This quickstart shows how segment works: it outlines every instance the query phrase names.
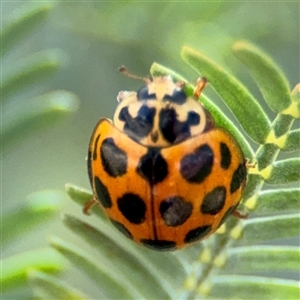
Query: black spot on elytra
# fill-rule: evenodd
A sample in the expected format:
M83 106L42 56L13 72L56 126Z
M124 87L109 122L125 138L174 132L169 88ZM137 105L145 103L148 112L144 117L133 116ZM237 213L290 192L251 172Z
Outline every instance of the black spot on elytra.
M224 206L226 198L226 188L222 186L217 186L210 192L206 194L203 200L203 202L201 206L201 212L205 214L215 215L216 214L221 211Z
M109 208L112 206L112 202L107 188L100 179L99 177L95 176L94 181L94 185L97 198L101 203L104 208Z
M135 224L139 224L143 223L145 219L146 207L145 203L144 202L138 195L132 193L128 193L117 199L117 204L120 211L127 220L131 223Z
M100 136L101 135L97 135L96 140L95 138L95 143L93 151L93 160L96 160L97 158L98 148L98 144Z
M194 126L200 124L200 115L194 111L190 111L187 116L187 120L182 122L177 119L177 114L175 108L165 108L160 110L159 117L159 127L165 140L166 140L170 143L177 143L187 139L191 136L190 130L190 126Z
M226 212L220 222L218 226L218 228L227 220L230 215L232 215L232 214L238 205L239 204L232 206L226 211Z
M123 107L120 112L119 116L119 120L125 122L124 127L124 131L128 136L137 141L147 136L151 131L153 127L154 119L156 111L156 108L151 108L146 105L142 105L139 110L137 116L133 118L130 114L128 108L129 107Z
M184 242L186 243L190 243L195 242L203 238L207 235L208 235L211 230L211 226L209 225L205 226L204 226L193 229L188 232L185 237Z
M159 148L152 148L150 147L145 155L141 157L141 158L137 167L137 172L151 184L155 184L162 181L168 174L168 167L166 162L164 158L161 156Z
M196 148L192 154L188 154L183 157L180 163L180 172L183 177L189 182L194 183L200 183L204 181L207 176L211 173L212 168L214 159L214 155L212 149L206 144Z
M132 235L128 229L122 224L112 219L110 219L111 223L121 232L127 237L131 239L133 239Z
M172 241L164 240L157 240L143 239L142 238L141 243L149 248L153 249L154 250L164 251L165 250L171 250L176 248L176 242Z
M166 95L163 97L163 101L167 101L180 105L185 103L187 98L186 94L185 93L182 89L174 89L172 95Z
M148 100L156 100L156 96L153 92L153 94L149 94L149 90L147 86L143 86L145 87L140 88L137 93L137 98L139 101Z
M125 174L127 170L127 157L126 152L121 149L117 146L112 138L105 138L102 143L100 150L101 160L104 170L106 171L108 175L112 177L116 177L121 176Z
M221 142L220 145L221 162L220 164L223 169L228 169L231 163L231 153L227 145L226 144Z
M231 194L238 190L243 182L245 181L247 174L245 163L241 163L235 171L232 177L230 188L230 192Z
M87 162L87 166L89 181L92 186L92 180L93 176L92 172L91 159L91 152L89 149L88 153Z
M183 198L176 196L168 198L162 201L159 208L162 218L166 224L167 225L173 227L181 225L191 216L193 208L193 205L189 202L185 201Z

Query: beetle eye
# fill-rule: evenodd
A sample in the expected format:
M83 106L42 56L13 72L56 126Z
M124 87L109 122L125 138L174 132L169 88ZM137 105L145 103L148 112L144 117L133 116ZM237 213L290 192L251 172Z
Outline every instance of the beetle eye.
M154 94L150 94L149 96L149 90L147 86L143 86L145 87L140 88L137 93L137 97L139 101L148 100L154 100L156 99L156 95Z
M182 104L186 102L187 97L185 93L182 89L174 89L173 93L170 97L170 95L165 95L163 100L172 102L176 104Z

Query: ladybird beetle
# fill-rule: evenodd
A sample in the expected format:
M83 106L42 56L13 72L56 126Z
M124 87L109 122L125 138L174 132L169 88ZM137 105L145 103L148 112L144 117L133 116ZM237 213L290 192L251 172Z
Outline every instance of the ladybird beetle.
M156 250L174 250L206 238L216 231L230 214L234 213L240 201L247 175L246 161L238 144L232 135L224 129L215 127L213 118L198 100L201 93L206 84L206 78L199 79L192 98L185 93L183 83L175 83L170 76L161 76L150 79L144 78L146 84L136 92L120 92L117 98L119 102L112 121L103 117L97 124L90 140L88 158L88 173L95 198L87 203L84 210L87 214L90 207L96 203L102 207L113 224L128 237L138 243ZM124 67L119 70L130 77L134 77Z

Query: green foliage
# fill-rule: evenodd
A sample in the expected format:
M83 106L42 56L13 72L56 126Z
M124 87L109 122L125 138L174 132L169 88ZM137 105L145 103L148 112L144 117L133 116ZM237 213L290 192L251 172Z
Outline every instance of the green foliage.
M66 266L66 261L56 252L53 249L47 248L41 249L21 253L7 258L2 261L2 272L1 281L2 293L6 293L7 291L14 290L27 284L27 274L28 270L38 270L49 273L54 273L61 272Z
M277 115L272 121L254 95L237 79L221 66L203 54L189 47L183 47L182 59L200 75L207 77L209 83L228 108L228 114L203 93L199 99L214 116L217 125L230 131L240 144L246 158L257 165L249 170L248 180L240 208L249 212L249 219L241 221L231 217L210 239L186 249L171 253L160 253L145 249L133 243L113 228L99 207L95 205L90 211L96 218L90 218L90 224L71 215L65 214L62 218L63 225L77 236L81 244L54 237L50 238L49 242L53 249L39 249L5 258L2 262L3 269L2 284L4 297L10 298L14 291L29 285L36 299L90 299L94 296L82 286L66 283L56 276L66 269L66 259L98 289L97 298L102 299L250 299L299 299L299 282L288 278L298 271L299 249L290 245L280 246L264 245L282 238L292 238L299 235L299 201L300 189L294 186L299 180L299 159L293 155L299 150L299 129L292 128L294 120L300 117L300 84L291 92L289 82L281 70L267 54L248 42L243 41L233 44L233 53L248 69L256 82L266 103ZM51 2L28 5L14 14L13 20L4 25L1 33L3 57L13 66L10 72L4 72L1 85L3 120L2 141L5 147L15 145L35 130L51 125L77 108L77 99L71 92L59 90L36 95L45 79L54 74L67 62L66 55L57 49L47 49L15 63L11 54L21 40L43 23L55 7ZM130 22L115 20L109 12L115 10L133 14L131 3L109 4L106 11L99 3L74 6L66 6L68 13L81 16L88 12L84 29L79 23L70 25L75 31L124 43L149 42L148 38L132 28ZM62 195L55 191L41 191L28 196L28 202L3 216L2 230L4 246L24 238L34 228L39 226L52 217L61 209ZM181 44L185 37L187 29L194 29L200 13L196 10L190 15L191 10L184 4L182 14L190 16L191 24L181 23L172 18L179 4L174 2L164 14L170 19L169 28L176 26L173 36L157 30L156 49L168 38ZM68 184L66 190L71 199L82 207L93 196L90 191ZM179 74L155 62L151 68L151 75L168 74L179 80L187 81ZM156 13L152 19L143 18L145 5L141 3L133 7L141 19L136 24L152 27L157 20ZM208 49L215 48L222 52L231 39L222 37L222 47L211 47L219 39L215 35L215 39L210 39ZM201 28L202 38L198 42L205 44L204 35L220 32L203 23ZM201 13L209 14L212 6L203 4ZM193 85L187 83L185 88L188 95L193 92ZM105 23L114 24L110 31L103 30ZM290 156L277 159L281 151ZM194 40L199 40L199 32L195 31ZM252 21L249 27L262 26ZM216 15L220 4L215 4L214 11ZM24 293L24 297L33 298L32 294ZM237 128L235 118L243 129ZM91 14L87 7L95 8ZM281 271L289 277L283 279ZM34 96L28 95L29 90Z
M120 297L122 299L130 299L135 298L139 299L140 295L138 291L136 291L132 283L129 282L126 277L119 277L114 268L111 263L109 268L108 265L109 261L102 260L96 261L93 256L71 244L57 238L50 239L50 244L62 254L66 257L83 272L93 281L96 285L101 286L101 297L104 297L108 299L115 299Z
M300 190L296 188L289 188L287 189L277 189L262 191L259 195L257 202L257 206L255 210L255 215L263 215L275 213L278 214L285 212L289 212L296 211L300 206Z
M269 133L271 124L267 116L256 100L244 86L236 79L218 65L202 54L188 47L184 47L182 51L182 57L188 64L200 74L208 79L208 81L233 113L246 132L255 142L263 144L265 141ZM248 120L252 120L251 124Z
M17 239L34 228L37 227L58 213L61 208L63 202L64 196L61 191L43 190L31 194L27 196L27 201L22 205L16 209L3 215L2 222L2 228L3 228L1 241L3 246Z
M11 243L17 243L26 238L28 233L41 226L55 216L58 216L58 213L62 207L65 197L61 191L43 190L28 195L26 202L20 204L18 208L3 214L1 227L2 237L2 251ZM66 261L52 249L47 248L45 249L38 249L17 254L13 256L6 257L1 261L2 271L1 282L3 297L11 298L14 297L14 292L27 286L27 279L28 271L33 269L42 271L48 273L56 273L66 269Z
M49 2L36 5L36 4L24 6L19 10L14 12L8 24L6 24L1 33L1 40L2 44L1 51L3 55L8 52L20 41L33 31L46 19L53 8L53 3Z
M74 111L77 107L78 101L75 95L67 91L55 91L33 96L45 79L57 72L66 61L66 57L61 51L48 49L42 52L38 52L22 61L15 61L13 52L20 42L37 29L40 24L44 22L54 8L53 4L49 3L32 3L22 7L11 15L9 21L2 26L1 37L1 58L6 65L15 66L15 69L9 67L9 71L2 67L0 92L1 96L2 121L1 126L1 151L21 142L25 138L33 134L33 130L55 124L58 120ZM28 195L26 201L21 203L15 208L2 214L1 233L2 250L14 243L19 244L32 231L38 228L58 214L66 197L61 191L43 190ZM16 297L15 292L28 286L27 282L29 270L38 270L47 273L59 273L66 269L66 261L57 252L50 248L45 248L21 253L6 257L1 262L2 270L1 283L3 299L12 299ZM23 298L27 296L25 291Z
M257 151L252 150L248 141L224 113L205 95L201 95L200 100L212 113L218 126L226 127L239 141L246 157L256 162L256 165L249 169L248 181L242 201L241 209L245 209L251 213L249 218L243 222L231 217L215 235L206 241L192 247L172 253L157 253L134 244L114 229L97 205L92 210L98 218L96 227L67 214L62 218L65 226L85 241L98 253L95 257L75 246L58 239L51 240L51 244L96 283L103 297L118 298L192 299L247 299L251 298L260 299L294 299L300 292L297 281L278 277L277 273L270 273L271 270L292 272L298 269L299 252L296 247L259 245L276 239L299 236L299 188L272 189L261 191L264 183L280 185L299 181L299 159L294 157L277 161L278 154L282 148L292 152L300 149L296 141L299 129L290 131L295 118L290 108L294 101L287 79L269 56L249 43L239 42L233 46L235 55L246 64L259 86L268 105L278 113L274 121L269 120L258 101L239 81L218 65L202 54L190 48L183 47L182 58L195 70L206 77L215 90L237 119L244 130L252 140L259 144ZM88 192L69 183L66 187L68 195L81 207L94 196ZM179 74L155 62L151 68L152 76L169 74L178 80L186 80ZM188 94L192 94L193 86L187 83L185 89ZM279 101L278 92L284 98L283 103ZM257 272L268 272L258 276ZM127 286L126 292L121 288ZM276 88L270 88L275 84Z
M0 87L2 107L2 128L1 137L3 146L9 146L32 133L35 130L39 130L45 127L53 124L63 117L75 111L78 105L78 100L74 94L68 91L55 91L26 99L24 99L22 94L29 89L33 89L45 81L50 76L57 72L67 60L66 55L58 49L48 49L41 52L37 52L16 64L9 55L14 49L16 45L30 33L36 29L38 25L45 21L54 6L50 3L34 3L24 6L13 14L9 21L5 23L1 32L2 46L2 59L4 60L8 57L5 64L15 66L12 70L2 73L2 78Z
M63 282L54 277L41 272L35 271L28 271L29 282L33 287L34 294L40 299L63 299L82 300L89 298L74 288L69 286Z
M230 270L236 270L240 273L248 274L254 271L265 271L269 272L271 270L277 271L278 270L285 270L292 271L290 270L298 271L298 264L300 257L300 253L298 247L284 246L250 246L248 247L239 247L233 248L228 251L228 256L226 265L222 271L225 272L230 272Z
M299 287L298 283L292 280L284 280L260 277L258 276L237 276L233 275L231 276L220 276L216 278L211 294L211 299L250 299L271 299L269 300L278 299L299 299Z
M110 230L110 224L103 222L101 226L102 230L100 231L94 227L90 226L78 219L68 215L65 215L62 222L72 231L77 235L79 235L96 250L103 257L111 257L114 262L113 267L110 263L102 268L109 271L110 270L119 277L119 272L121 272L129 282L129 287L132 283L140 288L138 290L140 297L152 298L150 297L159 298L166 298L168 295L167 291L164 291L164 285L162 284L162 280L157 277L156 271L152 271L148 268L151 263L151 259L147 259L147 254L143 257L141 254L137 255L137 251L133 252L130 248L128 250L127 244L119 244L118 240L109 235L105 234ZM143 284L147 280L147 285ZM159 285L160 289L156 289Z
M254 78L256 82L262 93L265 100L273 111L277 113L281 113L283 111L291 105L291 96L289 84L282 71L279 69L271 58L260 50L251 44L247 42L239 42L234 44L233 51L238 59L246 65Z

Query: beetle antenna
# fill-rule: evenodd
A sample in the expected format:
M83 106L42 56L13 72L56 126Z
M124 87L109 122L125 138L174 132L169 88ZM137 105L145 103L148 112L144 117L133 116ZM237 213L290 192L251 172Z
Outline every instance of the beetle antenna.
M193 96L196 100L197 99L200 97L202 91L206 86L208 82L206 78L204 77L200 78L198 78L197 83L197 85L194 91Z
M119 69L119 73L120 72L126 76L133 79L141 80L145 82L147 84L151 83L151 80L149 78L137 76L137 75L132 74L129 72L128 71L125 66L121 66Z

